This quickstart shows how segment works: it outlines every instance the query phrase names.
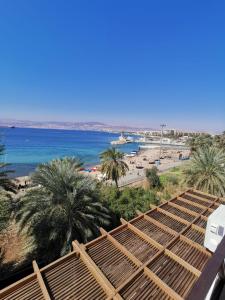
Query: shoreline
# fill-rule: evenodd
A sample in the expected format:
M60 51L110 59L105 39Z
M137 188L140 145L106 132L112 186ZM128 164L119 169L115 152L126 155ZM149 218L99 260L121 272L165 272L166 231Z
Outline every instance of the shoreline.
M155 165L158 169L160 174L172 168L180 165L187 160L180 160L178 156L182 154L183 157L189 157L191 151L177 148L162 148L161 155L160 164L157 165L156 163L159 158L160 148L156 147L150 149L142 149L138 151L138 154L133 157L126 157L126 153L124 159L127 164L129 168L126 176L122 177L119 181L120 186L132 184L133 182L143 180L145 175L145 170L151 168ZM85 164L84 167L85 170L81 170L80 172L85 175L91 176L96 179L101 180L103 179L103 175L99 169L100 167L100 163L96 164ZM24 182L29 180L31 173L23 176L17 176L13 178L19 184L24 184ZM91 170L90 172L87 170Z

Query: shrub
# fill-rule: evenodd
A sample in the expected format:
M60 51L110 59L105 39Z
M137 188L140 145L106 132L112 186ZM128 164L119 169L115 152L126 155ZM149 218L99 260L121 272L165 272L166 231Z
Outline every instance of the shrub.
M157 205L159 201L154 191L148 190L147 191L142 188L130 188L128 187L122 190L118 190L114 187L102 187L102 199L107 201L107 204L110 210L116 215L118 219L122 217L127 220L131 219L137 215L137 211L145 212L150 209L150 204Z
M149 183L151 189L152 188L160 188L161 186L160 178L159 177L157 173L158 173L158 169L156 167L152 167L154 168L148 169L146 171L146 177Z

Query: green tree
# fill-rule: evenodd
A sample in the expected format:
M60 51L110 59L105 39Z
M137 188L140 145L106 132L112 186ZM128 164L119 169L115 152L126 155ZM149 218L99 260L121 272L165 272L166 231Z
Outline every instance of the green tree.
M149 183L151 189L152 188L160 188L161 186L160 178L159 177L157 173L158 173L158 171L157 167L153 167L150 169L146 169L146 177Z
M119 178L126 175L126 173L129 169L128 165L123 161L123 157L124 155L123 153L118 151L114 148L110 148L100 154L100 157L102 165L101 168L102 172L106 174L106 179L108 180L110 179L115 182L117 189L118 187L118 182Z
M7 169L9 165L10 164L5 163L1 161L1 156L2 158L5 152L5 147L4 145L0 145L0 187L6 190L7 191L15 192L16 188L15 184L10 179L8 176L10 172L11 173L14 171Z
M127 187L122 190L118 190L116 187L102 186L102 197L104 202L107 198L107 204L111 211L117 216L118 220L122 217L127 220L131 219L137 215L137 211L145 212L150 209L150 205L153 204L157 205L159 201L154 191L149 190L145 190L142 188Z
M185 181L188 185L196 188L205 192L213 194L219 196L225 196L225 153L223 149L219 149L214 146L211 147L207 146L197 150L193 155L190 166L184 172L185 177Z
M49 163L40 165L32 177L33 184L39 185L31 189L21 198L20 203L19 210L16 217L20 223L21 229L26 228L28 233L33 236L36 243L36 256L47 262L59 256L63 255L70 249L72 240L76 239L84 243L99 235L99 226L104 226L110 224L110 219L109 212L99 200L98 183L91 178L78 173L81 163L74 158L55 159Z

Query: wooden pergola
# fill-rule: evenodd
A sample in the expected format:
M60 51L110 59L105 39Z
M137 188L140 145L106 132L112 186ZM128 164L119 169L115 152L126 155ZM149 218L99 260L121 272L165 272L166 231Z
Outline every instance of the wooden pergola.
M122 219L122 225L108 233L101 228L101 236L85 245L73 241L73 252L40 269L34 260L33 265L34 273L4 289L0 293L0 299L9 300L20 300L81 299L180 299L186 299L190 291L200 276L211 255L203 246L206 225L208 216L221 204L225 204L225 200L196 190L188 190L172 200L166 202L135 218L128 222Z

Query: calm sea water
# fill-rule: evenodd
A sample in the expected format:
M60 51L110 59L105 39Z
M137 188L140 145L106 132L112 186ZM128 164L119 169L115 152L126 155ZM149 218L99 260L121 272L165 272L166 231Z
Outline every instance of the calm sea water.
M41 129L19 128L12 129L10 128L0 128L1 141L6 147L6 153L3 158L4 161L12 164L11 168L15 170L14 176L21 176L26 175L33 171L38 163L47 162L57 157L72 156L77 156L83 161L86 166L88 166L99 163L99 154L107 148L110 147L110 142L113 140L118 139L119 134L101 132L87 131L77 131L61 130ZM119 149L124 152L129 152L138 148L138 144L134 143L127 144L118 146Z

